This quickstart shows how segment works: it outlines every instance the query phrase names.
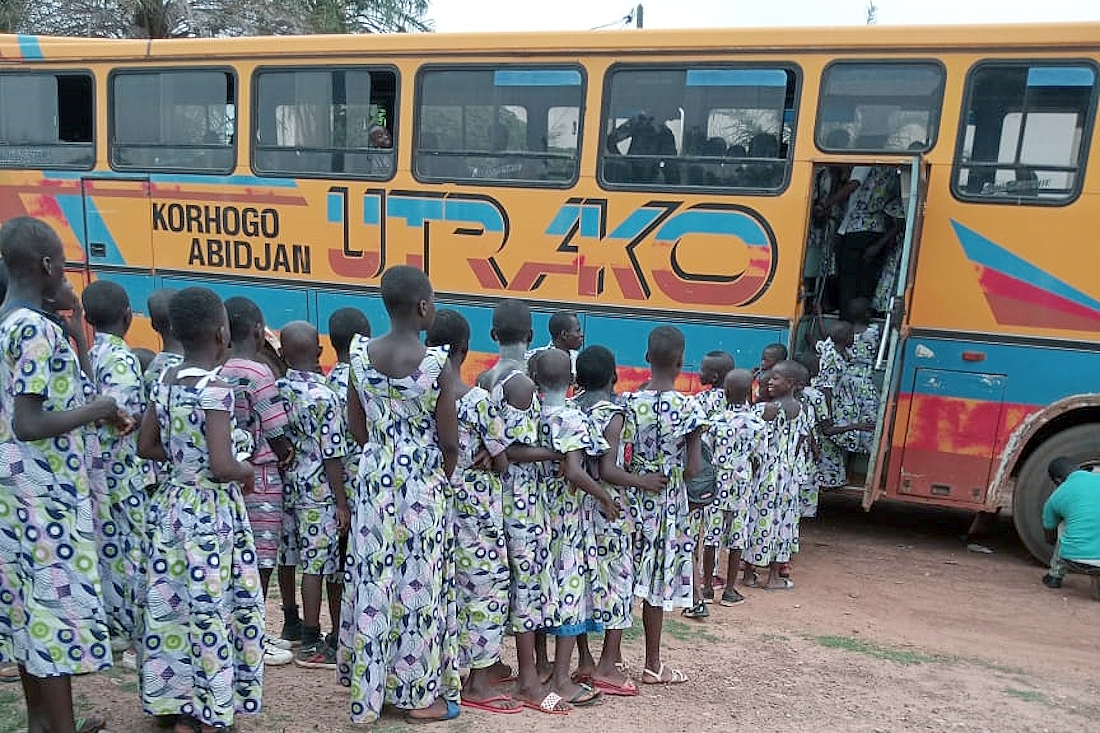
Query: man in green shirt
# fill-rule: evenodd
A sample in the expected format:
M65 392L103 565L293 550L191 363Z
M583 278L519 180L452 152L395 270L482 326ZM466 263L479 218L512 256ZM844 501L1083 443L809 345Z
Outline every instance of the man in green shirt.
M1057 487L1044 505L1042 519L1048 542L1059 542L1058 554L1069 569L1089 575L1092 582L1092 595L1095 600L1100 600L1100 475L1082 469L1071 459L1059 456L1048 465L1048 473ZM1057 529L1060 523L1064 527L1059 541Z

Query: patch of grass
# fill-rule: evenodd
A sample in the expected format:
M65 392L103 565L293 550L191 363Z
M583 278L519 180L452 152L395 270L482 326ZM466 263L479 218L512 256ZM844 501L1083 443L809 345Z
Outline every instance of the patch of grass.
M665 619L663 627L663 632L673 638L683 641L701 640L713 643L718 641L717 637L707 632L702 624L688 624L672 619Z
M1030 702L1035 702L1047 704L1050 702L1044 693L1033 690L1023 690L1009 687L1002 690L1005 694L1018 699Z
M135 673L120 666L114 666L105 674L115 682L120 690L135 695L140 694L140 686Z
M22 697L16 684L15 689L0 689L0 733L19 733L26 730L25 723L25 710Z
M810 638L815 642L823 647L837 649L861 654L907 666L917 664L944 662L943 658L908 650L891 648L848 637L838 636L815 636Z

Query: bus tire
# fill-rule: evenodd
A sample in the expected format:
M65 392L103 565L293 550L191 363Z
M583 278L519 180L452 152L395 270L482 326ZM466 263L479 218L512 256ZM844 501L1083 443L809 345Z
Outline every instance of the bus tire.
M1025 461L1017 479L1013 501L1013 521L1018 534L1026 549L1041 563L1048 564L1053 553L1053 546L1047 542L1042 524L1042 507L1055 488L1047 472L1048 463L1056 457L1066 456L1082 464L1100 464L1100 424L1093 423L1074 426L1058 433L1041 444Z

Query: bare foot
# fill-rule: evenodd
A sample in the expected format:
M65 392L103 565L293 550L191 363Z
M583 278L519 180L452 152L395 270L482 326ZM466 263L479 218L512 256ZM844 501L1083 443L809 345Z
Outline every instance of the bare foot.
M537 709L543 704L550 692L549 688L543 684L535 688L517 687L513 693L513 698ZM572 710L571 706L562 700L558 700L547 712L562 714Z
M500 684L507 681L511 681L515 676L512 667L498 660L497 662L485 669L485 673L493 682L493 684Z
M406 717L415 720L424 720L428 721L435 720L441 720L447 715L448 711L447 701L442 698L437 698L432 704L424 708L406 711Z

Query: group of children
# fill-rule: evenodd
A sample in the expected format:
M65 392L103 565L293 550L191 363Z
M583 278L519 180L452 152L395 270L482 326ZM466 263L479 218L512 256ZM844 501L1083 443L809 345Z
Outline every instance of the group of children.
M505 715L530 710L561 715L610 695L638 694L620 644L640 598L646 647L642 684L676 684L689 679L661 657L662 620L668 610L704 618L719 549L729 553L723 605L743 602L734 581L768 590L792 589L788 561L798 550L798 519L814 515L819 485L830 485L859 433L872 429L851 374L874 335L842 323L807 364L788 360L783 346L768 347L757 373L737 369L726 352L710 352L699 371L705 390L694 397L675 390L686 347L681 331L661 325L648 335L649 383L617 396L615 356L600 345L572 353L553 347L532 351L532 316L524 301L504 300L493 309L492 333L500 359L471 386L461 376L471 328L457 311L435 309L433 287L421 270L402 266L387 269L380 283L391 331L374 339L362 312L342 308L328 322L338 364L324 376L318 331L306 321L285 324L274 347L259 307L244 297L222 301L207 288L155 292L147 305L164 350L136 356L122 341L133 319L125 291L107 280L90 284L79 303L63 278L63 247L42 221L21 217L0 229L0 250L11 281L0 312L2 398L0 500L0 660L19 663L32 730L92 733L103 721L74 721L68 678L109 666L112 647L139 670L143 709L180 733L225 729L241 714L260 710L264 663L330 668L351 692L351 720L370 723L390 706L414 723L453 719L461 706ZM276 573L285 617L279 638L265 633L264 599ZM688 484L709 466L714 476L714 498L703 507L689 502ZM518 669L501 662L504 636L514 636ZM80 314L97 332L91 349L85 348ZM322 595L326 595L331 634L321 635ZM599 660L588 639L603 634Z

